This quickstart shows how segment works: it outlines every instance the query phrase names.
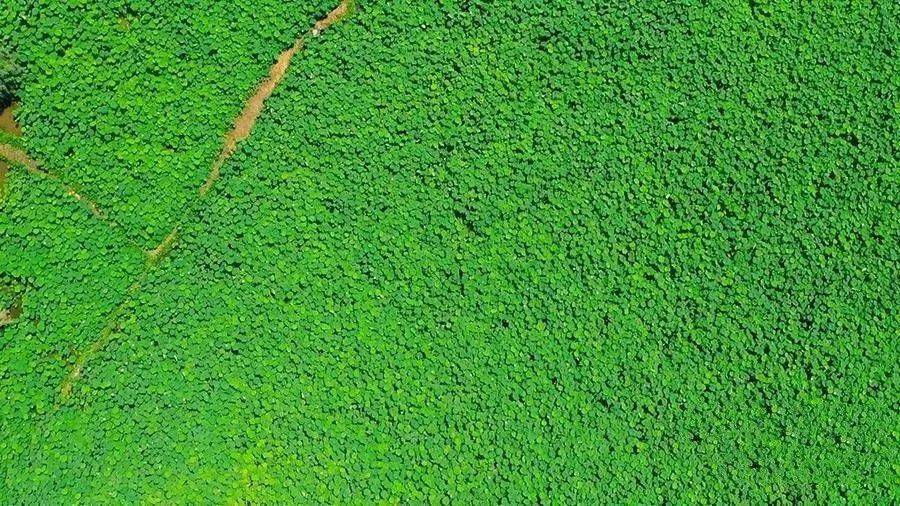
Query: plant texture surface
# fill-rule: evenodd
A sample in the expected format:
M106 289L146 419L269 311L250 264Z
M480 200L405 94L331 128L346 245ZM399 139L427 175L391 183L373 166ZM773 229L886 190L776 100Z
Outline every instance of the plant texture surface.
M23 138L0 137L1 155L12 164L0 206L0 308L0 414L0 503L421 503L895 502L899 500L900 220L900 28L897 2L664 1L618 2L544 0L359 2L351 12L326 2L87 1L13 3L0 11L0 40L13 40L24 75L19 116Z

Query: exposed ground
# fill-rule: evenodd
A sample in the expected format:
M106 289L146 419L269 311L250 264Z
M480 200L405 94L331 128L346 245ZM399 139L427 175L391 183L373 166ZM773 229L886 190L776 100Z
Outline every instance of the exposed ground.
M6 308L0 311L0 327L8 325L16 321L21 314L22 310L21 302L21 298L17 298L13 303L11 307Z
M22 131L20 127L16 122L14 118L14 114L18 104L14 102L11 105L0 111L0 131L3 131L15 136L22 136Z

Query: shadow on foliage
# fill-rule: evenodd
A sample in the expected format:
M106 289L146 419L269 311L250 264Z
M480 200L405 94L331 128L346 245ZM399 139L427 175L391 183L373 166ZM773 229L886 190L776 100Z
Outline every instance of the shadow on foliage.
M23 298L26 291L26 284L17 278L4 274L0 273L0 329L17 321L22 314L23 308Z

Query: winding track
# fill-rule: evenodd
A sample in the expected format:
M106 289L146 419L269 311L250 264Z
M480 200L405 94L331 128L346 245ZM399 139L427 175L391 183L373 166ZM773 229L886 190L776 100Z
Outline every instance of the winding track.
M253 95L247 99L241 112L234 121L232 129L225 135L222 147L211 167L204 183L199 190L199 198L205 197L220 177L221 167L234 153L239 143L249 137L264 107L265 103L283 79L292 59L303 48L306 37L317 37L330 27L352 12L353 0L342 0L340 4L331 11L304 34L297 38L293 45L280 54L270 69L268 76L258 85ZM63 401L70 399L75 384L82 377L88 361L105 347L119 328L119 318L136 293L140 291L143 282L147 275L172 249L177 241L180 228L189 216L185 215L157 246L147 252L148 261L147 266L137 279L129 288L125 298L111 314L100 335L90 346L79 354L60 387L60 395Z

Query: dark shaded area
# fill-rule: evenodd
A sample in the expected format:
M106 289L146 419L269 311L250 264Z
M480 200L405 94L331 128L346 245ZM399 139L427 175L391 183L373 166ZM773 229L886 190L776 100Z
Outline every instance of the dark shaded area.
M23 71L14 53L4 49L0 49L0 110L7 109L15 100L19 91L21 83Z

